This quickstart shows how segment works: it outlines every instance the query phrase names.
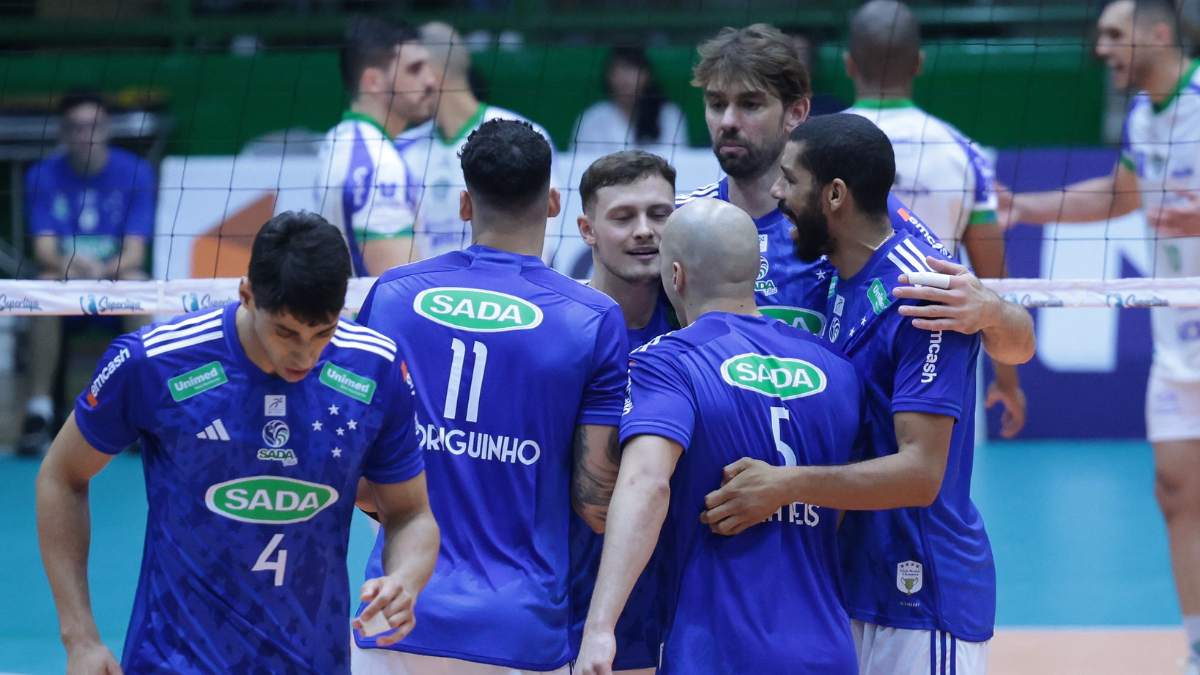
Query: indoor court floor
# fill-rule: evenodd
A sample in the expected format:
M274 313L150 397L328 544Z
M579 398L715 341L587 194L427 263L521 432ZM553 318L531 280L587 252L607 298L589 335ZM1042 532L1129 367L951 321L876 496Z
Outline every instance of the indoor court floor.
M992 539L998 573L998 634L993 642L991 675L1180 675L1185 647L1171 579L1164 527L1152 495L1153 467L1148 443L1119 441L1057 442L997 442L977 450L974 495ZM55 612L38 553L33 512L36 463L0 455L0 674L50 675L64 672L66 656L58 639ZM146 509L140 462L136 456L119 456L94 482L91 495L93 524L90 573L92 601L102 636L118 656L131 608L139 568ZM357 515L351 541L351 580L359 581L372 536L364 519Z

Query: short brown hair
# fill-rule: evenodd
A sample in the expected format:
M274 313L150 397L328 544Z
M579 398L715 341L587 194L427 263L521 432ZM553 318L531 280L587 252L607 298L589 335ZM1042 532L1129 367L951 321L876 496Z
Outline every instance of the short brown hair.
M629 185L648 175L658 175L667 181L675 189L676 170L662 157L640 150L628 150L610 154L600 158L591 164L582 176L579 191L585 213L594 207L598 191L602 188L619 185Z
M701 60L694 68L692 86L704 88L711 84L718 86L739 80L779 98L785 106L811 95L811 80L793 41L778 29L767 24L760 23L739 29L725 27L716 36L697 47Z

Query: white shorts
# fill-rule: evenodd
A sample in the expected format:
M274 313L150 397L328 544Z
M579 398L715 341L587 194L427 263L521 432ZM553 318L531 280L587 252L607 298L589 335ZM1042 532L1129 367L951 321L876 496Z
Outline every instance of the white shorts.
M976 643L962 641L943 631L895 629L852 620L852 628L859 660L859 675L986 675L991 642Z
M1157 368L1152 367L1148 384L1146 399L1146 423L1149 442L1200 439L1200 382L1179 382L1168 380L1160 376Z
M552 671L532 671L450 658L422 655L385 649L362 649L352 642L351 647L351 675L535 675L539 673L549 675L570 675L570 664Z

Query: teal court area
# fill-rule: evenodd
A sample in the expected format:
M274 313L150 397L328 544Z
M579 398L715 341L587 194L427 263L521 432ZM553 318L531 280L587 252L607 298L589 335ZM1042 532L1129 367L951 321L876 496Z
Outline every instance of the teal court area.
M1064 627L1175 627L1180 619L1173 591L1164 527L1152 495L1153 466L1149 446L1142 442L1011 442L991 444L977 451L974 494L993 542L999 578L998 623L1005 628L1058 630ZM0 673L51 675L65 671L65 653L58 639L55 610L39 557L34 520L34 481L37 463L0 457L0 541L4 542L0 562ZM146 509L139 457L118 456L92 485L93 540L90 573L92 600L102 637L119 656L133 600L140 561ZM351 535L351 581L359 581L372 538L366 519L357 515Z

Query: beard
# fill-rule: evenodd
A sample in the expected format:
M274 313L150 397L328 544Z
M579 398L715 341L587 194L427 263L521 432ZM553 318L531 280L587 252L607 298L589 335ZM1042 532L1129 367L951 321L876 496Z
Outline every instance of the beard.
M794 211L783 201L778 202L780 211L794 223L797 233L794 245L794 250L798 258L804 263L812 263L833 252L836 243L830 234L827 217L820 210L817 193L810 196L807 206L798 213Z
M713 140L713 150L723 171L733 179L752 179L764 175L779 159L788 141L788 134L781 132L777 138L770 139L766 145L760 146L754 145L743 139L728 136L722 133ZM736 140L741 143L745 153L739 156L723 156L719 151L721 143L728 140Z

